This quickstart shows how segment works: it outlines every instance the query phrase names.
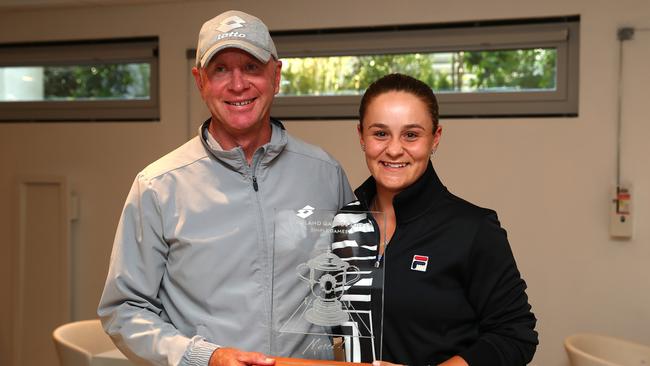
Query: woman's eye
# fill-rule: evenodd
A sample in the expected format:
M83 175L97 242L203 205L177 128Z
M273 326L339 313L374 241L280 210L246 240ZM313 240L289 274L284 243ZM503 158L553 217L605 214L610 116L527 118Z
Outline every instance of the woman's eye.
M406 132L405 135L406 139L411 140L416 139L418 136L418 134L414 132Z
M376 131L372 134L376 137L385 137L387 136L386 132L382 131Z

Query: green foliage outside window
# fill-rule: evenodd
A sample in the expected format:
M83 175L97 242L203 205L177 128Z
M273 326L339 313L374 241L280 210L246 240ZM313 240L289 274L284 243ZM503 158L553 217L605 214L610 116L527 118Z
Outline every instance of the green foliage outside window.
M146 63L138 63L136 64L107 64L87 66L49 66L44 68L43 78L44 82L44 99L49 100L60 100L131 99L147 99L150 95L150 66Z
M500 51L496 52L490 51L464 52L461 56L465 68L464 73L474 75L469 84L471 88L484 89L543 90L555 90L556 74L556 51L547 49L530 49L528 50Z
M521 49L517 50L482 51L465 51L446 53L424 53L297 58L283 59L281 94L294 96L313 95L359 95L375 80L388 73L399 72L413 76L427 83L437 92L506 92L536 90L554 90L556 81L556 59L557 53L555 49ZM45 100L146 99L150 94L149 77L150 73L149 64L145 63L129 64L107 64L83 66L49 66L44 68L44 96Z
M388 73L399 72L413 76L425 82L438 92L506 92L530 90L554 90L556 81L556 61L557 53L555 49L521 49L516 50L482 51L466 51L447 53L427 53L328 57L283 59L281 94L294 96L309 95L357 95L362 93L371 82Z

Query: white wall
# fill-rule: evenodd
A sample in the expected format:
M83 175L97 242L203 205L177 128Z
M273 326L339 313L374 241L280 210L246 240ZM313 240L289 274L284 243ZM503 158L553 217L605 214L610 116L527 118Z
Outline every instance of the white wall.
M287 0L267 1L238 0L140 6L0 13L0 43L11 42L160 35L161 123L103 123L0 124L0 232L8 233L0 244L6 250L15 238L13 207L10 203L13 180L18 174L43 173L66 175L81 201L80 219L73 225L73 316L77 319L93 317L104 279L117 218L134 175L147 163L183 142L186 136L188 70L184 49L195 47L196 34L203 21L224 10L237 8L257 14L273 29L288 29L438 22L568 15L581 15L580 86L580 109L578 118L493 119L443 120L443 139L434 163L449 190L475 203L496 209L507 231L520 268L529 286L528 294L537 317L541 343L534 364L556 366L568 364L561 344L565 336L578 331L601 332L650 344L650 254L649 209L650 171L644 162L650 154L646 140L650 135L648 96L650 92L650 32L639 33L624 45L626 53L623 116L623 178L634 183L636 224L635 237L629 241L610 240L608 233L609 192L615 182L617 61L618 49L616 31L619 26L650 27L650 3L644 0L599 1L585 0L523 1L519 0L413 1L372 0L312 2ZM323 145L344 163L354 185L360 183L366 174L354 134L354 121L287 122L290 131ZM0 364L7 364L11 342L11 306L0 301ZM0 256L0 291L10 293L10 256Z

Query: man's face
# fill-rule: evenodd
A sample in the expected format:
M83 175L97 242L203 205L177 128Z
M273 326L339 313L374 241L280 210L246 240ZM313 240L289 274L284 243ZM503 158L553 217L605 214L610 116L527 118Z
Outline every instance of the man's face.
M272 58L265 64L246 52L235 48L229 48L219 52L214 56L206 67L192 70L201 95L211 113L213 122L220 129L232 136L241 136L259 129L270 120L270 110L274 95L279 92L281 63Z

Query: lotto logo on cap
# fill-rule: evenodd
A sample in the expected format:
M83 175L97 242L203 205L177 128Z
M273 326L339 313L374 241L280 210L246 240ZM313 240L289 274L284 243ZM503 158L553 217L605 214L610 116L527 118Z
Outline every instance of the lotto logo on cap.
M427 268L428 262L428 256L416 255L414 255L413 258L411 266L411 270L423 272L425 272Z
M223 13L205 22L201 28L197 45L196 64L200 67L205 67L213 57L220 51L227 48L238 48L248 53L264 63L267 63L271 57L278 58L276 49L267 27L260 19L252 15L240 11L232 10Z
M229 32L234 29L243 27L246 22L241 18L238 16L234 15L223 20L220 24L216 29L224 33Z

